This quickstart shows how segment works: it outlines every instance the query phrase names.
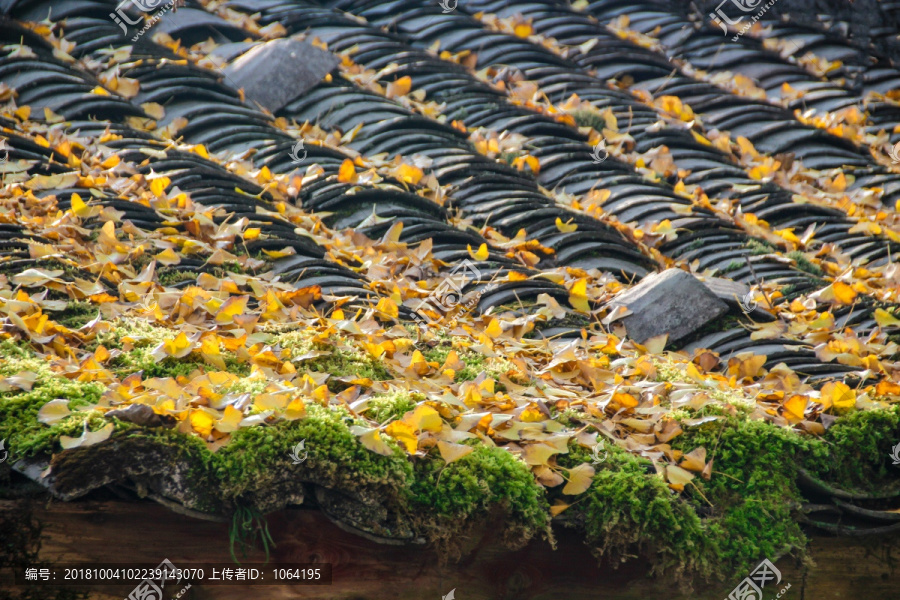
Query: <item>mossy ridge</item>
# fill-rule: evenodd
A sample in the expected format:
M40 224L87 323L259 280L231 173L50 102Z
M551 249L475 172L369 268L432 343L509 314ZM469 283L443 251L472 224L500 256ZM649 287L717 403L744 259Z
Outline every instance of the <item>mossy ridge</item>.
M893 446L900 442L900 405L894 405L885 409L851 412L838 419L805 457L803 463L805 468L822 479L842 488L866 493L893 489L899 491L897 471L888 461Z
M534 536L542 534L553 540L550 525L549 506L545 489L537 483L528 466L504 449L493 446L477 445L471 453L447 466L441 458L431 457L415 462L415 477L411 489L413 495L410 508L430 539L439 542L451 551L459 549L457 537L471 533L477 525L489 521L506 545L512 548L522 547Z
M718 414L722 420L689 430L673 441L673 447L685 451L704 445L715 460L713 480L696 479L683 496L676 496L650 468L649 462L615 447L585 495L566 499L576 504L563 515L584 525L587 541L598 554L623 559L637 552L652 556L654 569L686 575L722 576L751 566L762 557L775 558L788 549L803 549L806 540L792 512L801 499L795 480L800 462L820 478L846 486L863 486L869 476L888 481L884 458L900 432L900 407L847 414L836 422L821 439L807 436L762 421L747 421L747 409L738 398L721 398L738 409L736 414L712 405L690 415ZM234 434L231 444L212 454L201 439L173 431L144 429L116 421L115 441L137 436L179 448L190 467L194 509L220 512L234 506L269 505L266 496L280 479L293 478L368 496L409 519L431 540L442 543L497 513L507 539L516 545L549 528L548 498L560 492L539 487L526 465L500 448L479 444L473 453L446 467L434 450L429 457L409 459L390 438L385 438L395 449L394 456L384 457L367 451L349 430L351 424L362 424L343 409L310 404L306 419L241 429ZM30 392L8 392L0 396L0 437L7 437L14 456L54 451L60 435L78 435L86 419L93 430L107 421L97 412L73 415L50 427L37 423L37 411L47 402L60 396L70 400L73 409L95 403L104 390L102 384L77 382L53 375L46 362L21 344L2 342L8 357L0 368L7 376L33 368L41 377ZM563 468L591 460L584 448L575 448L558 459ZM305 441L311 458L301 466L290 465L289 452L300 441ZM384 418L398 416L418 399L397 397ZM684 374L659 362L659 380L680 380Z
M688 500L674 494L660 477L651 473L652 463L617 448L611 448L606 464L598 468L590 488L581 496L570 499L578 503L568 510L572 513L566 517L584 528L586 542L598 559L609 558L614 564L639 556L649 557L652 573L670 573L680 578L730 573L730 568L720 564L721 559L711 546L711 541L695 506ZM569 467L591 458L576 451L565 462Z
M803 555L807 540L794 513L802 499L797 483L798 457L810 452L819 441L815 438L762 421L754 421L733 417L725 417L720 420L687 430L672 442L673 448L686 452L700 446L707 448L707 460L713 459L713 477L708 481L698 477L694 479L691 497L697 507L709 501L712 513L704 524L711 557L716 557L716 576L751 567L763 558L777 559L788 551L800 551Z
M294 330L275 335L269 343L292 350L293 356L301 356L307 353L318 351L328 351L328 355L315 357L296 364L298 372L307 371L327 373L335 377L367 378L376 381L383 381L395 378L381 361L336 335L329 336L326 340L318 339L317 333L304 330ZM328 384L330 391L340 391L348 386L338 381L328 380Z
M77 437L81 434L85 421L94 429L98 418L102 420L102 415L98 412L92 411L75 413L50 426L38 422L38 413L45 404L56 399L67 399L71 410L83 409L98 402L105 388L102 384L77 382L60 377L38 379L31 391L18 390L0 393L0 439L8 440L9 450L14 457L34 455L53 451L62 435Z
M662 478L654 474L651 462L613 445L607 445L608 458L599 466L590 489L581 496L563 498L557 490L549 490L549 497L560 497L573 505L563 515L562 524L584 527L587 545L599 556L618 561L641 555L651 557L653 573L668 573L682 579L699 576L705 579L723 579L753 567L762 558L776 559L788 552L798 552L804 558L807 541L795 513L803 499L797 483L799 467L804 466L818 478L860 490L871 490L892 481L886 465L891 445L900 435L900 405L890 408L850 414L839 419L821 439L762 421L751 421L740 411L735 415L722 410L703 410L703 414L718 414L722 419L687 430L672 442L673 449L687 452L703 445L708 451L707 460L713 459L713 475L709 482L697 476L680 497L669 490ZM559 465L567 469L592 459L585 449L573 443L568 454L558 456Z
M506 375L515 368L512 363L502 358L488 357L464 347L457 347L452 341L448 340L431 347L422 349L422 354L428 362L436 362L439 366L443 365L451 351L455 350L460 359L466 366L456 372L454 379L456 383L475 380L483 371L489 377L498 381L501 375ZM523 384L529 383L522 380Z
M95 350L97 345L102 345L108 349L123 349L124 339L129 338L131 348L110 360L107 366L113 373L122 378L142 370L144 379L187 376L199 368L209 371L215 369L195 353L179 359L167 358L160 361L153 356L153 351L159 344L176 336L178 332L167 328L156 326L144 320L136 319L120 319L112 322L112 327L107 331L100 333L89 349ZM251 373L251 365L239 361L233 352L221 351L228 372L244 377Z

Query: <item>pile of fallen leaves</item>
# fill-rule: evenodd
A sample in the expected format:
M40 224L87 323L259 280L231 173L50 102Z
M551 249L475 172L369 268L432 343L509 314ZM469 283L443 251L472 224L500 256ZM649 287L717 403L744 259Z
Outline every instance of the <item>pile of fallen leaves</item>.
M715 457L703 447L684 455L669 445L684 429L737 413L820 434L834 411L871 408L899 398L900 386L888 379L856 389L837 381L815 390L786 367L764 370L765 356L741 355L723 364L709 351L690 356L664 352L665 338L640 345L604 329L616 326L614 314L573 340L559 341L527 337L537 322L565 315L565 309L547 295L533 314L463 314L426 328L397 322L400 304L413 305L436 276L426 247L408 248L394 240L367 240L355 233L329 231L318 219L284 202L277 211L326 248L337 263L352 256L386 293L367 309L348 309L351 298L323 297L319 288L299 288L281 281L270 269L281 253L259 259L239 252L243 241L267 234L247 226L246 219L213 223L220 210L200 207L162 178L146 178L102 145L66 137L57 128L23 124L35 141L69 162L71 173L49 176L25 174L29 161L11 161L0 201L2 222L21 226L30 256L37 261L55 261L60 268L33 267L0 276L0 309L4 338L32 349L46 366L39 373L17 372L0 379L0 390L29 390L41 376L103 385L105 391L96 405L71 408L67 399L54 399L40 410L38 420L51 425L77 411L121 414L128 407L145 406L186 434L200 437L214 450L226 444L235 430L302 418L309 403L342 408L369 424L352 428L360 443L374 453L391 454L397 445L412 456L437 451L448 464L473 451L472 440L505 448L529 465L540 483L573 496L588 489L596 467L589 463L565 470L555 460L576 444L593 451L599 440L653 460L673 489L680 490L696 476L711 477ZM801 298L777 307L779 320L757 327L754 337L786 336L814 344L820 357L867 368L874 374L896 376L896 345L877 333L861 340L850 331L834 331L834 317L818 310L815 298ZM187 360L197 363L193 372L175 377L149 377L115 368L116 358L144 346L154 361ZM243 272L205 273L177 288L161 284L157 269L178 264L187 257L200 258L213 266L233 261ZM381 365L387 375L380 379L308 370L308 362L341 353ZM94 199L111 196L140 204L165 215L167 226L145 231ZM578 278L564 269L557 278L570 281L572 305L590 311L586 297L599 297L623 286L595 273ZM368 406L378 398L400 393L419 400L413 409L384 423L374 419ZM53 318L71 302L90 303L98 316L72 330ZM859 284L848 278L821 291L819 301L851 302ZM59 440L63 449L100 443L113 433L113 425ZM68 210L59 209L53 193L37 198L35 193L76 186ZM883 324L897 324L897 318L882 310L877 314ZM482 369L463 379L467 358ZM259 181L273 176L263 173L249 173Z

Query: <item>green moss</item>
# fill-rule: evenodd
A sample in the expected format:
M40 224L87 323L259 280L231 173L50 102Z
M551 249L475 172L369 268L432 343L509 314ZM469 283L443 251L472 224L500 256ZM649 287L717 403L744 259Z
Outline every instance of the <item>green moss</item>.
M444 364L450 352L455 349L460 359L466 366L456 372L454 380L458 382L475 380L483 371L489 377L499 381L500 376L506 374L513 369L513 365L507 360L495 357L488 357L465 348L454 348L451 341L447 341L433 347L422 350L423 356L430 362L436 362L440 365Z
M750 255L758 255L769 254L776 251L776 248L768 242L764 240L755 238L752 238L747 241L745 245L750 251Z
M796 263L797 268L813 275L820 278L823 274L823 271L819 267L809 260L803 252L799 251L793 251L786 254L787 257L793 259Z
M390 420L398 419L408 412L414 409L418 401L424 400L424 396L417 394L411 394L404 392L398 392L391 394L380 394L371 399L368 404L367 415L375 421L379 423L384 423Z
M794 513L802 498L796 483L798 463L796 457L811 451L818 440L766 422L731 418L688 430L673 443L673 447L686 452L701 445L708 450L707 460L714 459L714 473L709 482L695 477L697 493L693 497L699 503L708 500L712 505L712 515L705 520L706 535L712 555L703 561L715 567L716 574L727 574L727 569L747 569L764 557L775 559L788 550L802 550L807 542Z
M101 384L72 381L61 377L48 377L38 379L31 391L7 392L0 395L0 439L7 439L10 452L16 457L54 451L60 435L80 436L85 419L96 419L100 414L95 412L87 412L74 414L50 426L40 423L37 419L39 410L47 403L56 399L69 399L69 406L72 411L95 404L105 389ZM91 426L97 424L92 420Z
M196 281L198 274L197 272L186 270L181 270L173 268L167 268L159 270L157 278L159 283L164 286L171 286L184 281Z
M65 310L55 313L51 313L51 318L60 324L70 329L78 329L93 319L97 317L99 312L97 306L89 302L81 301L74 301L67 303Z
M512 165L515 159L523 155L523 152L504 152L500 155L499 159L503 162L507 164Z
M742 261L736 260L731 260L719 273L724 274L735 271L741 268L745 263Z
M326 408L311 403L307 408L307 418L291 422L283 421L273 425L243 428L234 433L230 443L210 457L209 465L226 497L237 498L248 492L263 489L291 465L290 450L303 440L310 457L303 468L315 470L315 478L333 488L360 491L370 487L395 489L398 496L401 489L409 485L412 474L412 466L397 446L392 456L384 456L368 451L348 429L356 421L342 408Z
M804 551L806 540L795 511L803 499L797 483L798 469L801 463L822 479L861 482L871 474L883 482L891 482L891 473L886 471L886 456L899 433L900 406L889 409L851 414L839 420L822 439L763 422L731 416L686 431L672 442L672 448L687 452L703 445L707 450L707 460L713 459L713 475L709 481L697 476L680 496L673 493L648 462L617 447L609 447L609 457L598 469L590 489L564 514L571 522L583 524L588 542L599 555L622 559L638 554L652 558L653 570L720 578L749 569L765 556L774 560L789 551ZM568 467L591 459L584 449L574 446L569 454L560 456L560 465Z
M572 115L578 127L591 127L601 133L606 126L605 118L597 112L589 110L576 110L570 114Z
M694 572L708 576L716 559L702 522L694 506L685 499L675 495L660 477L653 474L649 462L625 453L617 448L612 448L605 468L598 469L591 487L580 500L578 507L585 529L586 541L598 556L620 561L639 553L652 557L654 571Z
M428 459L416 462L416 477L412 486L413 506L419 512L433 511L441 527L448 531L456 531L462 522L485 517L495 511L503 514L494 521L505 528L504 537L509 544L519 545L536 534L549 530L549 505L543 488L537 484L528 466L504 449L480 444L470 454L448 465L439 459Z
M314 339L316 332L305 330L283 333L274 337L272 343L292 350L293 356L301 356L308 353L325 351L330 354L294 363L299 371L307 370L317 372L328 373L334 377L368 378L374 380L389 380L394 378L382 362L359 348L348 344L338 336L332 336L325 342ZM329 380L328 384L331 391L339 391L347 386L341 382Z
M868 492L873 492L884 486L897 488L897 468L891 464L889 458L893 446L900 442L900 405L895 405L887 409L851 412L836 421L805 459L804 466L822 479L839 487Z

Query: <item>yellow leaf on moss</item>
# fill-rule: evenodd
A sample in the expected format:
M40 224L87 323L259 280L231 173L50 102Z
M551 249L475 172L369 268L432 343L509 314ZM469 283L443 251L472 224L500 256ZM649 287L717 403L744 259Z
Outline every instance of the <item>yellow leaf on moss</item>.
M589 490L593 478L595 470L590 464L582 463L569 470L568 475L568 482L563 489L563 494L572 495L577 495Z
M407 413L402 420L418 431L426 431L434 433L440 432L442 428L442 422L439 414L433 407L426 405L418 405L413 412Z
M294 420L302 418L306 415L306 411L305 404L302 399L298 397L292 400L284 410L284 417L288 420Z
M215 419L205 411L200 409L193 409L190 414L190 424L194 431L205 437L209 436L215 423Z
M353 434L358 436L361 444L369 450L378 454L386 456L390 456L394 454L394 449L385 442L381 435L379 430L375 428L365 428L357 426L353 426L350 430Z
M409 454L413 454L417 451L418 439L412 426L402 421L394 421L385 428L385 433L399 442Z
M442 441L437 441L437 445L442 458L444 459L446 464L450 464L460 459L474 451L474 447L460 444Z
M162 341L161 350L165 356L175 358L181 358L188 355L193 350L193 345L185 334L186 333L181 332L174 339Z
M827 408L828 402L836 408L842 409L853 408L856 403L856 392L843 382L828 382L820 389L820 397Z
M241 421L243 418L243 413L231 405L226 405L223 416L216 424L215 429L223 433L229 433L237 430Z

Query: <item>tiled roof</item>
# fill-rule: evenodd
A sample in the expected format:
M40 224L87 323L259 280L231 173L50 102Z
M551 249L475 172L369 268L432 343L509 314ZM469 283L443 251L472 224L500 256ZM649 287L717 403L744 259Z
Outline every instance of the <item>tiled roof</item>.
M888 57L891 37L875 31L871 48L859 46L819 21L776 20L773 13L733 40L743 15L726 35L704 12L656 1L360 1L244 0L120 6L104 0L32 1L5 2L8 20L0 22L5 201L12 217L0 221L0 272L5 273L5 333L75 381L103 383L106 410L130 404L126 373L96 366L103 331L116 331L116 314L150 319L175 340L159 340L158 360L193 358L225 370L218 343L258 379L280 381L304 402L346 407L369 451L391 454L379 431L405 445L398 423L414 432L410 455L469 438L507 447L552 491L558 463L533 459L539 442L518 435L534 421L574 446L592 447L579 436L586 428L607 437L624 452L656 461L672 491L685 489L674 469L699 471L671 444L675 412L697 409L697 424L736 415L735 395L745 400L742 416L801 434L820 437L847 409L896 416L898 274L900 181L897 89L900 75ZM744 299L722 292L728 315L678 340L626 341L614 300L646 278L669 267L690 271L716 291L714 276L754 288ZM233 81L244 57L265 44L276 58L288 38L335 54L341 64L309 89L247 90ZM247 400L230 405L155 398L154 413L178 418L180 433L220 449L231 441L234 417L247 428L297 421L283 410L259 413ZM303 361L340 354L337 348L315 349L298 360L269 337L322 326L322 341L341 336L392 378L343 373L336 389ZM892 519L871 496L840 491L821 482L829 467L791 479L835 514L868 518L877 532ZM461 360L426 361L422 352L446 346L506 360L496 403L471 399L495 394L493 378L477 372L477 390L454 378ZM403 387L438 424L425 428L421 409L410 406L402 421L379 422L363 402ZM464 264L466 270L449 312L464 298L474 298L469 315L422 314L420 302L435 295ZM53 492L70 499L116 479L100 472L90 481L66 480L68 450L55 457ZM69 308L63 300L86 302L102 317L74 333L38 319ZM672 385L712 385L716 408L676 406ZM57 449L58 436L29 453L22 432L6 430L29 473ZM167 482L157 493L204 511L193 491ZM666 379L653 367L669 360L685 373L665 384L664 399L647 387ZM256 489L259 508L278 509L287 499ZM581 409L583 423L569 413L582 393L602 403ZM516 368L542 391L522 391L509 375ZM361 530L391 538L384 524L357 523ZM218 316L229 302L242 303L243 312ZM214 510L228 510L235 498L217 498ZM307 481L336 487L332 474ZM553 500L567 507L570 494L557 490ZM543 357L526 365L525 347ZM824 519L823 529L846 529Z

